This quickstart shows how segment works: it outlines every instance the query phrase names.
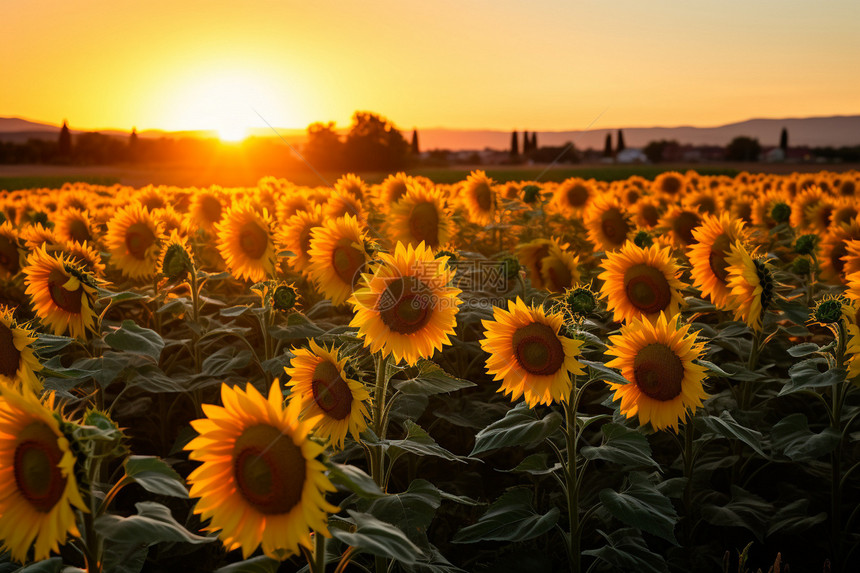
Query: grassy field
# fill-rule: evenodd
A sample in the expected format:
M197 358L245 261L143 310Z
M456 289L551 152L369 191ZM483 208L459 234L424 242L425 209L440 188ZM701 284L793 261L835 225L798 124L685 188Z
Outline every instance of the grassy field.
M0 176L0 190L13 190L38 188L55 189L61 188L66 182L79 182L97 185L112 185L120 182L119 178L107 176L74 176L52 175L43 176L35 175L30 176Z

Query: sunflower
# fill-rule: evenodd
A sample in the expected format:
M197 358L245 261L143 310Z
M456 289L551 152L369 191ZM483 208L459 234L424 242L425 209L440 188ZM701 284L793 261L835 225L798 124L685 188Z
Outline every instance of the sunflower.
M561 213L570 216L579 216L584 212L590 201L594 197L596 193L591 182L579 178L573 177L567 179L556 187L553 196L553 202Z
M366 237L360 228L356 218L348 215L327 221L322 225L312 229L308 253L310 263L307 274L317 283L319 290L336 305L342 304L350 297L365 265L370 259L365 247Z
M731 245L729 254L726 258L727 268L727 285L731 293L728 305L734 312L735 320L743 321L753 329L757 331L761 330L763 314L772 300L773 292L773 285L770 271L763 259L753 259L740 240Z
M390 175L380 184L379 195L379 200L385 206L393 206L405 195L409 189L409 185L414 183L414 179L404 173L400 172L394 175Z
M307 209L299 211L289 218L279 231L279 237L285 249L293 253L287 260L289 264L294 270L303 274L307 274L310 264L309 253L311 234L313 229L322 225L324 220L321 206L315 205Z
M180 282L186 279L195 269L193 253L189 245L188 240L177 231L173 230L163 245L159 257L157 267L159 275L164 277L171 281Z
M221 221L216 224L218 250L231 273L241 280L249 280L253 282L259 282L274 274L275 267L276 251L271 219L265 209L260 214L247 200L232 205L227 211Z
M655 227L659 224L662 210L660 204L657 200L650 198L645 198L638 201L634 208L635 216L634 220L637 226L641 228L648 229Z
M358 334L373 353L381 351L384 356L393 355L395 361L405 360L409 365L414 364L421 358L430 358L435 350L450 342L449 336L453 335L460 303L460 290L449 285L454 277L454 271L448 267L448 256L434 258L433 251L422 243L415 247L398 243L393 254L379 253L380 264L374 267L372 274L362 274L361 288L355 291L349 301L357 313L349 325L359 328Z
M702 406L702 400L707 398L702 383L706 376L704 367L694 362L702 356L705 343L696 341L696 333L689 334L690 325L678 327L677 316L671 319L662 313L656 322L636 319L622 327L619 335L611 336L606 354L616 357L606 363L608 367L619 369L629 383L608 382L610 389L614 392L613 401L621 399L620 412L629 419L637 414L641 426L650 423L655 430L672 428L676 431L687 410L692 411Z
M449 242L452 233L450 216L445 207L443 197L435 190L412 184L406 194L397 202L393 204L387 217L389 233L392 243L401 242L414 245L424 242L430 248L437 248Z
M204 519L211 519L207 529L220 532L219 536L229 551L240 547L245 559L261 545L264 555L280 560L298 552L300 545L309 548L309 528L327 537L327 514L339 510L325 501L325 493L335 489L325 475L325 467L317 458L324 448L308 438L311 421L298 421L298 400L285 411L279 382L274 380L267 399L250 384L245 391L222 384L221 393L222 406L203 404L203 410L207 417L190 422L199 435L185 446L190 458L203 463L188 476L191 497L200 498L193 511Z
M860 213L856 201L852 198L845 197L835 202L835 207L831 219L831 225L834 227L838 227L842 225L850 225L852 220L856 219Z
M463 189L462 201L467 209L469 220L478 225L487 226L494 220L496 205L496 193L493 187L494 181L488 177L484 171L478 170L473 172L467 177Z
M584 366L577 360L583 341L571 339L560 334L563 324L563 315L557 311L547 314L542 307L529 307L518 296L516 301L508 301L508 310L495 306L493 320L482 320L486 337L479 342L486 353L490 354L486 361L487 372L497 381L501 380L502 384L498 391L510 396L512 401L523 395L529 407L541 404L567 401L571 390L570 375L584 374Z
M96 294L94 279L61 254L49 255L44 247L34 251L27 259L28 266L24 268L26 287L25 293L30 296L34 310L44 324L52 328L55 335L60 335L68 330L72 337L84 339L88 330L94 330L95 316L92 308Z
M716 307L726 310L731 292L727 283L728 272L726 259L733 243L745 237L743 221L732 218L727 212L717 217L705 214L702 225L692 231L697 242L689 247L688 257L692 266L691 274L695 285L701 289L702 294L709 297Z
M810 214L814 212L814 207L824 198L824 194L819 186L811 184L804 188L794 199L792 206L791 225L797 230L804 231L809 227L811 222L808 218Z
M324 207L323 211L326 218L333 219L347 215L353 216L360 222L362 226L366 226L367 220L367 214L360 200L354 195L349 193L336 191L332 193Z
M299 192L294 190L280 195L277 201L276 210L276 215L278 223L283 224L293 216L302 211L309 211L314 207L307 197Z
M26 247L31 250L35 250L44 245L50 248L54 247L60 243L60 239L52 228L45 227L39 222L24 228L21 232L20 237L24 242Z
M845 255L841 258L844 263L843 272L847 279L850 279L851 275L860 272L860 240L850 240L845 243Z
M685 248L692 244L696 241L692 231L701 224L701 218L697 211L689 209L681 208L676 206L669 209L663 216L660 221L660 226L668 230L669 239L673 245L679 248Z
M57 215L55 223L55 232L60 239L67 241L73 241L81 243L88 242L93 242L95 235L93 229L93 225L86 210L82 210L74 208L69 208L62 211Z
M37 393L41 391L43 385L35 373L43 367L33 353L32 343L37 340L33 331L15 321L12 310L5 307L0 307L0 380L5 378L9 381L20 381L31 390Z
M678 313L683 298L680 291L686 286L677 278L680 274L680 267L673 259L670 248L653 245L647 248L642 248L629 241L618 252L608 253L603 265L604 271L597 277L604 281L601 290L601 297L607 299L607 306L613 310L613 320L627 322L643 317L648 320L656 320L662 312L671 317Z
M0 226L0 277L13 277L19 272L25 263L25 253L16 230L9 221L4 221Z
M136 203L132 203L116 212L108 225L108 229L105 239L111 258L112 265L120 270L124 276L133 279L143 279L155 275L160 242L162 238L161 226L148 210Z
M588 238L590 242L599 248L607 252L618 249L627 242L627 236L633 227L624 209L619 200L607 194L600 196L591 203L585 214L584 222L588 232Z
M551 292L561 292L579 283L581 279L579 268L580 261L576 255L560 247L554 240L549 247L547 255L540 262L540 275L543 288Z
M334 187L335 192L339 193L348 194L361 202L368 198L367 195L368 185L359 177L351 173L344 175L335 182Z
M846 258L850 254L847 247L851 241L860 240L860 219L854 219L849 224L845 224L832 228L823 238L821 242L821 278L836 284L844 282Z
M346 357L339 359L337 349L327 349L316 344L314 340L310 340L310 349L294 349L290 366L284 369L290 380L285 384L291 388L290 401L299 401L300 419L311 418L316 420L314 427L315 434L326 440L330 440L334 447L342 450L347 433L351 434L355 440L359 440L359 435L367 426L368 413L367 405L370 401L370 395L361 382L348 377L345 371Z
M544 288L544 284L541 275L542 261L549 253L551 247L557 244L557 240L551 239L538 238L526 243L520 243L515 248L516 255L521 265L527 268L530 279L533 286L538 289ZM568 246L566 243L563 248Z
M90 274L99 279L104 278L105 268L100 252L95 248L93 244L86 242L82 243L69 241L65 241L60 247L59 251L63 253L70 261L79 267L85 272Z
M684 176L677 172L672 171L662 173L656 177L652 185L652 189L655 193L668 195L674 197L680 197L684 196L686 185L686 180Z
M61 429L59 417L53 412L53 393L44 405L29 389L22 392L10 387L4 387L0 396L0 516L0 537L4 550L9 551L14 561L25 562L31 554L35 561L47 559L52 551L58 552L60 544L65 543L67 536L80 537L75 518L75 509L87 511L75 478L75 457Z
M223 191L220 187L214 186L206 190L199 190L192 194L188 212L188 218L189 226L193 229L199 228L211 234L215 234L215 225L222 220L225 209L223 202Z

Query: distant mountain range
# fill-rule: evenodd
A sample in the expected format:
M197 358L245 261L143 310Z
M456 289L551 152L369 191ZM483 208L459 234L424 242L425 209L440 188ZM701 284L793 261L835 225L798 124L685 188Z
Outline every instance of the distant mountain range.
M774 119L755 119L714 127L679 126L675 127L622 127L627 147L644 147L648 142L662 139L675 140L683 144L724 146L737 136L757 137L763 146L777 146L782 128L788 129L790 146L849 146L860 145L860 115L847 116ZM440 128L418 129L421 150L440 149L462 150L491 148L505 149L510 146L510 131L490 130L467 130ZM578 149L593 148L602 150L607 133L612 133L614 142L618 127L587 130L553 131L538 131L538 143L542 146L557 146L572 141ZM51 139L57 136L60 126L12 117L6 118L0 117L0 141L23 142L30 138ZM250 132L257 137L283 137L292 144L301 143L305 135L305 130L278 127L276 136L270 129L255 129ZM194 131L172 132L157 130L147 130L137 133L141 137L216 137L215 131ZM118 130L99 130L102 134L127 137L130 132ZM73 134L91 130L72 130ZM409 138L410 132L404 129L404 136Z

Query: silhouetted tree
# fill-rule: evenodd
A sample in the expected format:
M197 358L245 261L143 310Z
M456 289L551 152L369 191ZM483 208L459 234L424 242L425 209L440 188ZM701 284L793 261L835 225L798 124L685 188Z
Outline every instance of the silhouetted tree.
M344 158L344 145L336 131L334 122L325 123L317 122L308 126L308 137L303 149L305 157L310 164L319 169L336 169L342 166Z
M523 143L522 147L523 149L523 154L527 154L531 151L529 134L527 130L524 130L523 135Z
M786 128L782 128L779 147L781 148L783 152L787 152L788 148L788 133Z
M63 159L67 159L71 157L72 143L71 134L65 119L59 136L58 149L58 156Z
M652 163L660 163L664 158L664 151L668 148L677 148L679 145L677 141L671 140L661 140L657 141L653 141L648 143L643 150L643 152Z
M620 128L617 133L616 153L623 151L626 147L623 132Z
M613 155L612 144L611 133L606 134L603 156L606 157L612 157Z
M355 112L352 125L344 143L344 151L347 167L358 170L380 170L399 169L405 167L407 161L409 146L398 129L384 117L370 112Z
M537 137L537 133L533 130L532 135L530 147L532 151L536 151L538 148Z
M129 138L128 145L128 156L131 161L137 161L139 154L139 148L138 135L136 131L136 127L133 127L132 131Z
M411 143L411 151L413 155L417 155L420 153L419 146L419 142L417 129L413 129Z
M733 139L726 148L726 159L730 161L752 162L757 161L761 151L760 143L757 139L744 136L740 136Z
M511 135L511 141L510 154L513 158L519 155L518 132L514 130Z

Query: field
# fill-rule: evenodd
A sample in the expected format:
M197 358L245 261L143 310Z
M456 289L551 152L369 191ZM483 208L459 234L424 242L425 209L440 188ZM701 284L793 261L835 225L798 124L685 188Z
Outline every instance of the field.
M323 174L330 187L308 173L262 177L253 170L213 184L222 173L184 168L14 168L0 174L0 333L0 572L340 572L689 571L857 571L860 567L860 220L857 170L788 173L789 166L762 166L777 173L749 173L746 166L721 165L697 172L686 166L600 166L417 170L404 174Z

